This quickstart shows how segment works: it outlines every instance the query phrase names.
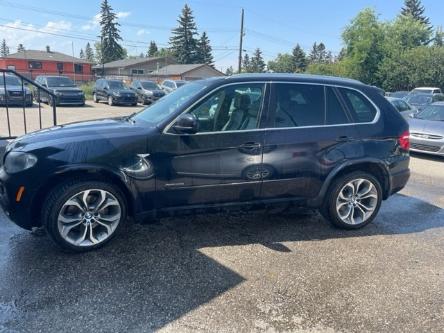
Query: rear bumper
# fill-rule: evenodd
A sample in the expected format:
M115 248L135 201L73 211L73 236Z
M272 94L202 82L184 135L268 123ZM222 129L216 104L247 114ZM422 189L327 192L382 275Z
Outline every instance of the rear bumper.
M398 192L403 189L406 185L410 177L410 169L406 169L395 173L390 174L390 185L389 196L394 194Z

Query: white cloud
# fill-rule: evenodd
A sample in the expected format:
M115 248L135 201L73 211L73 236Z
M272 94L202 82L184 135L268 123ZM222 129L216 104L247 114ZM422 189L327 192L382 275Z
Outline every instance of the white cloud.
M101 14L99 13L98 13L97 14L93 16L91 20L87 23L81 26L81 29L85 31L94 30L98 28L100 23L101 18ZM122 19L124 19L131 15L131 12L117 12L116 14L117 18Z
M150 34L150 31L149 31L145 29L139 29L136 33L137 36L141 36Z
M61 33L72 30L72 23L64 20L56 21L48 21L45 26L39 28L32 24L23 23L21 20L16 20L12 22L6 23L4 27L0 27L0 35L4 35L8 44L9 44L12 52L18 44L24 44L25 48L32 49L43 49L47 45L51 46L51 48L56 49L59 44L61 37L48 35L47 33Z

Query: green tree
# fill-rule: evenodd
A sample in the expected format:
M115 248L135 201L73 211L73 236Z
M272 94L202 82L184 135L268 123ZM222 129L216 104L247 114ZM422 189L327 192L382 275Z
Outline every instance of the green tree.
M174 57L173 51L171 49L167 48L161 48L156 52L155 56L160 57Z
M17 51L18 52L24 52L25 50L25 46L24 48L23 44L18 44Z
M374 10L367 8L360 12L345 29L342 36L346 47L346 55L343 61L346 75L362 81L368 84L378 85L378 80L376 74L384 55L384 49L383 45L384 37L384 30L379 22Z
M122 39L120 35L119 26L120 25L117 21L117 15L113 11L112 7L109 5L108 0L103 0L101 4L101 18L100 22L101 30L101 42L102 46L101 50L102 56L102 61L105 63L125 58L125 52L121 45L117 42Z
M9 47L8 47L5 39L3 39L0 46L0 56L3 57L7 57L9 54Z
M251 73L253 72L251 63L249 55L246 52L242 60L242 72L247 73Z
M442 27L443 26L441 26L436 29L434 39L434 45L440 47L444 46L444 33Z
M147 57L155 57L158 51L158 49L157 45L155 41L151 41L149 45L148 51L147 53Z
M232 66L230 66L226 69L225 74L226 76L230 76L234 74L234 70Z
M426 16L425 15L425 9L421 2L421 0L405 0L404 3L404 7L402 7L401 11L401 15L404 16L410 16L414 18L416 20L424 24L428 29L431 32L432 28L430 24L430 19Z
M194 21L194 17L191 8L187 5L185 5L180 16L177 21L179 25L178 27L172 30L172 36L170 37L170 41L171 49L178 63L183 64L189 64L196 63L198 59L197 44L197 29L196 25Z
M258 47L254 52L252 57L251 58L251 63L250 61L251 67L251 72L256 73L263 73L265 70L265 63L262 56L262 52Z
M95 57L94 52L89 42L88 42L85 47L85 59L90 62L93 63L95 62Z
M204 63L214 67L214 60L212 54L212 49L210 43L210 41L205 31L203 33L197 44L198 48L197 49L197 55L198 59L197 62L202 63Z
M293 59L294 65L294 71L299 73L305 71L307 66L307 59L306 55L304 51L300 46L298 43L294 48L292 52Z
M294 58L291 54L281 54L279 53L275 59L268 62L268 69L274 72L279 73L293 73L297 70L296 69Z
M80 49L79 58L81 59L85 59L85 55L83 49Z

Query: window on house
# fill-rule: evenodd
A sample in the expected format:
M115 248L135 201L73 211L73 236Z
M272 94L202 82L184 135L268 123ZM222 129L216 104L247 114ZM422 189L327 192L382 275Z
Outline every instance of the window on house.
M142 69L132 69L131 71L132 75L142 75L144 74L144 70Z
M83 65L81 64L74 64L74 69L76 74L83 73Z
M33 61L29 61L28 64L28 68L31 69L42 69L42 64L41 62Z
M64 64L62 63L57 63L56 67L57 65L57 70L60 72L62 72L64 68Z

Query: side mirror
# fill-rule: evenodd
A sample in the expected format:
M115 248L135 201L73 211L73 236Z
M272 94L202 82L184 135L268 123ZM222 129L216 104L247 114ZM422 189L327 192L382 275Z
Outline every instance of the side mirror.
M46 83L42 83L41 85L46 88L47 88L47 84Z
M186 113L188 114L183 114L177 119L175 124L173 126L174 131L179 134L193 134L197 132L198 130L198 125L199 123L197 117L192 114Z

